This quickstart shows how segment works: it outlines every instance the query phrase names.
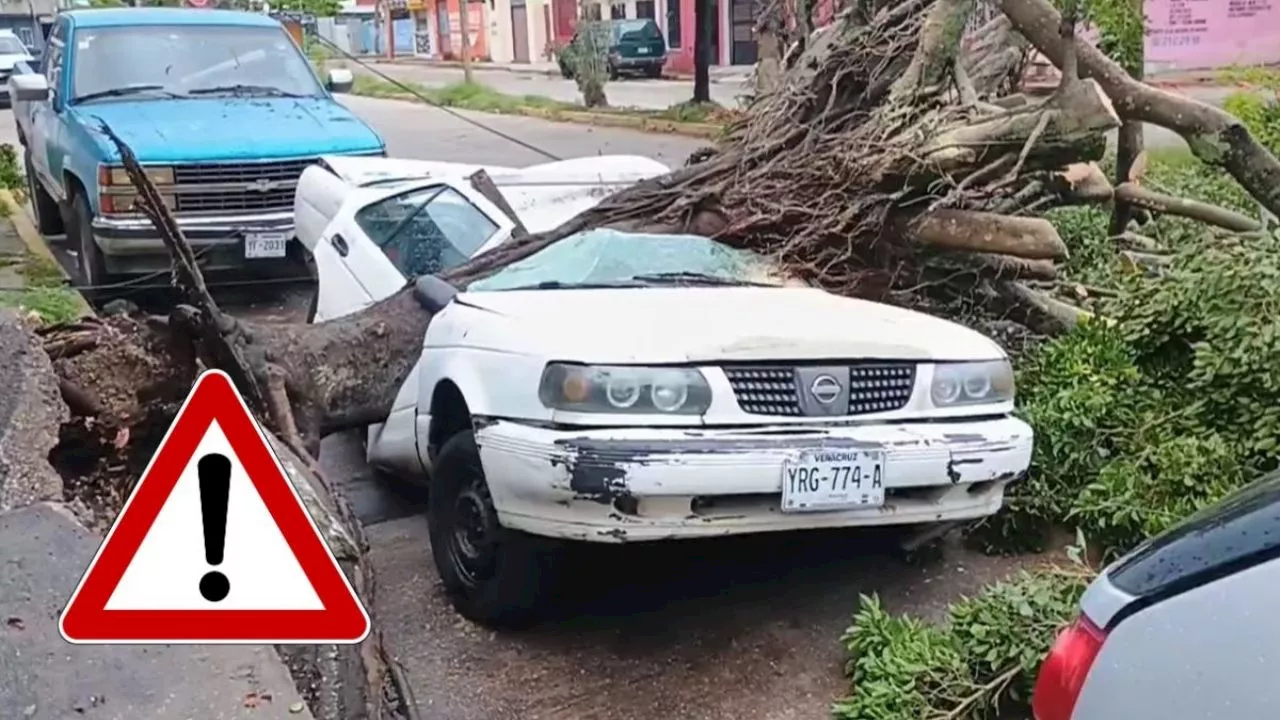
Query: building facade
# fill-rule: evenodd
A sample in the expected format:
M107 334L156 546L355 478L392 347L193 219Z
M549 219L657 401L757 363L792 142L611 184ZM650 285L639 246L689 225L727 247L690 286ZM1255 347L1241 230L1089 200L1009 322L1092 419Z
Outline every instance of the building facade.
M54 16L59 9L58 0L0 0L0 28L14 32L28 48L37 50L43 47L44 40L52 26Z

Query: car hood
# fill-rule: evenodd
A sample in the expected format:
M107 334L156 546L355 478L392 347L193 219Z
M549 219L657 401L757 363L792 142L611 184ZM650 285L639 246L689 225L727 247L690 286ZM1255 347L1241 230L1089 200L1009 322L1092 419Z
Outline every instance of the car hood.
M463 293L456 300L460 307L484 314L467 320L467 346L574 361L601 363L697 363L724 360L833 360L859 358L929 360L986 360L1004 357L1003 351L987 337L956 324L916 312L882 304L838 296L813 288L693 288L498 291ZM496 314L506 321L484 321Z
M12 70L15 65L20 62L25 62L29 63L34 61L34 58L28 55L20 55L0 54L0 70Z
M105 121L144 162L187 162L277 158L382 150L382 141L372 130L342 105L327 98L205 98L126 101L100 101L77 106L72 111L78 121L91 129ZM118 155L108 139L94 132L107 161L118 160Z

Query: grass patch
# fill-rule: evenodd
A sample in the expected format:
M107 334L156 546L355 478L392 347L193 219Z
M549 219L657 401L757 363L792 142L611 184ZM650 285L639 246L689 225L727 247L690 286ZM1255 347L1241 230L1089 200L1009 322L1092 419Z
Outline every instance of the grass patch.
M418 97L397 84L365 75L358 75L351 93L364 96L423 101L443 107L497 114L525 114L533 110L553 114L560 112L586 112L652 119L678 123L725 124L737 115L736 111L728 110L716 104L685 102L660 110L633 108L587 108L580 104L559 101L539 95L508 95L481 83L456 83L440 87L428 87L410 83L404 83L422 96Z
M82 315L84 304L76 291L66 286L64 277L60 269L47 259L29 256L2 256L0 260L0 278L8 277L21 281L23 287L19 289L0 288L0 307L12 308L35 315L44 323L53 324L71 321Z

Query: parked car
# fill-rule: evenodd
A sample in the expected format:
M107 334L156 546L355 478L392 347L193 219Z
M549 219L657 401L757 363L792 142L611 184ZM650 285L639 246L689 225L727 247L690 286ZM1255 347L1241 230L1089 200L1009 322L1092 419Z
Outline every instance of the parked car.
M323 154L386 155L381 137L333 98L332 92L348 89L353 78L348 70L332 70L325 85L280 22L258 13L180 8L76 9L57 15L40 68L20 62L10 82L18 137L24 147L27 176L38 228L47 235L67 231L69 245L77 252L84 283L106 285L127 276L167 270L170 259L149 220L139 212L133 187L124 172L116 148L99 129L105 123L131 147L173 211L182 230L209 269L294 270L305 255L294 241L293 194L301 171Z
M610 43L605 54L610 79L617 79L622 73L638 73L653 78L660 78L666 61L667 47L661 31L652 19L601 21ZM557 59L563 78L574 78L576 58L587 51L582 35L583 29L579 29L565 49L557 54Z
M0 29L0 84L5 104L10 102L8 90L9 80L15 65L20 62L29 63L34 62L35 58L30 49L25 46L19 37L10 30Z
M1280 687L1273 683L1280 665L1280 616L1274 606L1280 584L1280 473L1273 473L1151 540L1107 568L1083 594L1079 618L1060 635L1040 669L1032 698L1035 720L1165 720L1211 720L1273 717L1280 702Z
M368 432L368 458L375 468L427 484L431 543L435 563L455 607L467 618L500 627L531 621L554 591L559 541L618 543L806 529L952 522L988 516L1000 509L1006 484L1023 477L1030 463L1033 430L1014 415L1011 363L996 343L962 326L903 309L839 296L789 281L764 259L696 235L658 235L594 229L557 242L459 292L430 274L416 279L415 296L432 315L420 361L399 392L387 421ZM319 320L345 315L391 295L417 273L432 272L501 243L510 235L511 221L460 178L435 177L396 187L374 206L356 189L313 247L319 270ZM552 199L532 200L542 182L507 177L516 212L534 231L559 224L577 209L534 217ZM319 167L304 174L300 196L323 179ZM417 224L407 243L396 240L407 224ZM422 265L406 265L409 255L427 259Z

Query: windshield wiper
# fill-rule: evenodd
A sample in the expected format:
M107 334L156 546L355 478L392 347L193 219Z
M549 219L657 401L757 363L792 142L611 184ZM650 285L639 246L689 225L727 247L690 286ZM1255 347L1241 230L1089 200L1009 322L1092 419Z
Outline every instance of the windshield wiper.
M718 286L741 286L764 287L775 287L775 285L695 272L666 272L634 275L630 279L637 282L648 283L696 284Z
M165 86L157 84L149 84L145 85L134 85L108 89L79 96L73 99L77 103L97 99L130 95L139 93L160 91L168 97L182 97L182 95L166 90Z
M248 84L232 84L221 86L193 89L188 91L188 95L205 95L223 93L297 98L306 96L289 92L273 86Z
M502 290L535 290L582 289L604 289L633 288L644 287L641 282L574 282L552 281L543 281L535 284L506 288Z

